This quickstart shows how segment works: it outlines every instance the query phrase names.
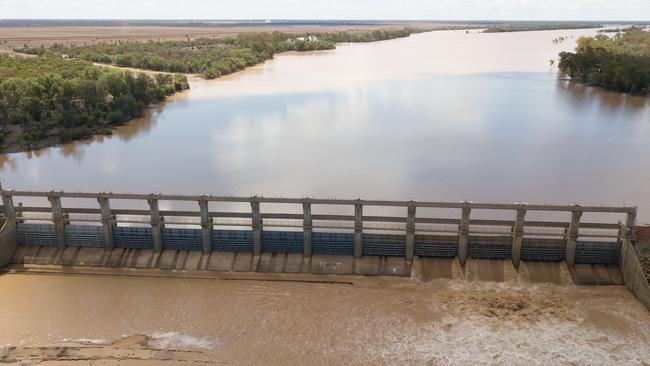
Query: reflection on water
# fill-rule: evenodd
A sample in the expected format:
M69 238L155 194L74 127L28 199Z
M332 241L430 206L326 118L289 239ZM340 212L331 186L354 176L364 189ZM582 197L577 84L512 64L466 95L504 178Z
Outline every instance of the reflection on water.
M162 103L155 105L145 112L143 116L134 120L127 124L114 128L110 136L99 135L83 140L62 145L58 148L62 156L67 158L71 158L78 161L82 160L85 148L95 143L100 143L109 142L111 139L116 138L124 142L128 142L137 136L142 135L146 135L156 124L157 120L167 104ZM182 103L188 92L182 92L168 99L167 103ZM42 156L44 152L49 153L54 149L48 148L25 153L28 158Z
M287 53L256 67L218 80L195 83L192 89L151 110L144 118L116 129L113 135L28 153L0 156L0 173L8 186L21 189L235 194L239 195L351 197L434 200L515 201L559 203L639 204L641 220L650 222L650 170L642 169L650 155L650 110L647 99L603 91L560 80L548 60L573 47L570 41L553 45L553 38L594 34L593 29L499 34L436 32L386 42L341 45L337 50L304 54Z
M599 107L609 109L610 113L620 110L626 113L647 113L646 108L650 105L650 101L648 98L604 90L600 88L595 88L564 80L559 80L558 84L561 89L567 91L569 96L573 98L573 102L577 104L594 104Z

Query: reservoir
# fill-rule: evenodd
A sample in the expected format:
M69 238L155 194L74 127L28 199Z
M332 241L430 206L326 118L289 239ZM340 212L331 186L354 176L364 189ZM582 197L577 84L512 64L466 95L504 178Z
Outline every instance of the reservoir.
M563 79L550 61L561 51L571 51L580 35L594 35L596 30L563 30L555 31L486 34L475 31L441 31L414 35L408 38L365 44L342 44L334 51L279 54L271 61L215 81L195 81L190 91L174 96L141 119L116 129L112 135L37 151L0 156L0 174L7 188L38 190L95 191L284 196L508 202L639 205L639 222L650 223L650 170L645 168L650 157L650 102L646 99L573 84Z

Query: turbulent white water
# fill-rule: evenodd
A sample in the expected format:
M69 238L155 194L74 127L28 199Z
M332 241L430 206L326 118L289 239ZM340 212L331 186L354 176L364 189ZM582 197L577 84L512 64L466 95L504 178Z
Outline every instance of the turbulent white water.
M577 322L549 321L532 324L517 324L509 321L490 322L470 317L469 319L445 318L442 325L431 324L427 325L407 324L391 330L390 336L383 345L368 343L367 355L363 362L374 363L388 361L388 363L402 364L414 361L418 364L430 363L436 365L501 364L534 365L646 365L650 357L650 352L644 340L613 333L603 329L589 329ZM645 332L650 331L646 326Z
M85 338L75 339L69 338L65 338L64 337L63 342L75 343L87 345L106 345L111 343L111 341L107 339Z
M584 286L541 284L517 281L495 282L437 279L425 283L405 278L351 278L355 285L199 280L165 278L23 275L0 275L0 293L12 293L0 303L0 344L20 345L17 352L26 347L46 347L42 354L51 354L47 347L60 345L60 340L66 338L95 348L82 348L80 352L91 352L92 357L156 359L164 348L184 360L203 360L252 365L410 364L457 365L479 364L556 365L647 365L650 358L650 314L624 286Z
M199 349L212 350L222 345L220 341L216 339L208 337L195 337L177 332L156 332L151 334L149 344L162 349L194 348Z

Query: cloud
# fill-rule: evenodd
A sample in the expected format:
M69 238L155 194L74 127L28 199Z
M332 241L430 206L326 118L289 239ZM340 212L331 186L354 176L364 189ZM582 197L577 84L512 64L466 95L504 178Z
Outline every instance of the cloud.
M650 12L650 1L646 0L504 0L396 0L392 1L364 0L163 0L156 1L148 0L135 1L129 0L47 0L0 0L0 18L65 18L170 19L426 19L453 20L552 20L648 20Z

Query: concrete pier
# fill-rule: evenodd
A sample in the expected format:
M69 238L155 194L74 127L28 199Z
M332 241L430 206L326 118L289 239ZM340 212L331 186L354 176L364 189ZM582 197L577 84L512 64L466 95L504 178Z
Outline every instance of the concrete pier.
M523 206L517 210L515 222L513 229L512 259L513 265L518 268L521 259L522 243L523 241L525 217L526 213L525 205L521 205Z
M569 227L567 231L567 238L566 261L569 266L572 266L575 262L576 247L576 243L578 236L580 221L582 214L582 212L578 206L576 209L572 211L572 215L571 220Z
M262 221L260 207L260 202L258 198L254 197L250 202L251 208L252 226L253 254L255 256L261 255L262 251Z
M63 250L65 247L65 224L60 195L56 192L49 192L48 199L51 204L52 220L54 224L55 233L56 237L56 245L59 250Z
M356 202L354 206L355 210L354 229L354 258L361 258L363 254L362 253L363 231L363 206L360 202Z
M466 203L464 207L462 207L462 214L459 229L458 257L461 265L465 264L467 257L468 250L470 217L471 211L471 207Z
M198 201L200 212L201 223L202 237L202 250L204 254L209 254L212 250L212 240L213 222L209 214L209 208L207 199L203 198Z
M105 245L104 246L107 251L112 251L114 248L113 233L113 229L115 221L116 221L114 216L111 212L109 201L108 197L99 196L97 200L100 206L101 216L101 220L103 228L104 240Z
M416 219L416 207L414 202L410 201L407 207L406 235L405 246L405 256L408 261L412 260L415 254L415 235L416 227L415 223Z
M313 222L311 212L311 203L309 199L305 199L302 204L303 208L303 253L304 257L311 257L312 253L312 242Z
M152 194L147 199L150 209L150 215L151 233L153 245L153 251L159 253L163 250L162 241L162 236L161 232L162 224L162 219L159 210L159 205L158 198Z

